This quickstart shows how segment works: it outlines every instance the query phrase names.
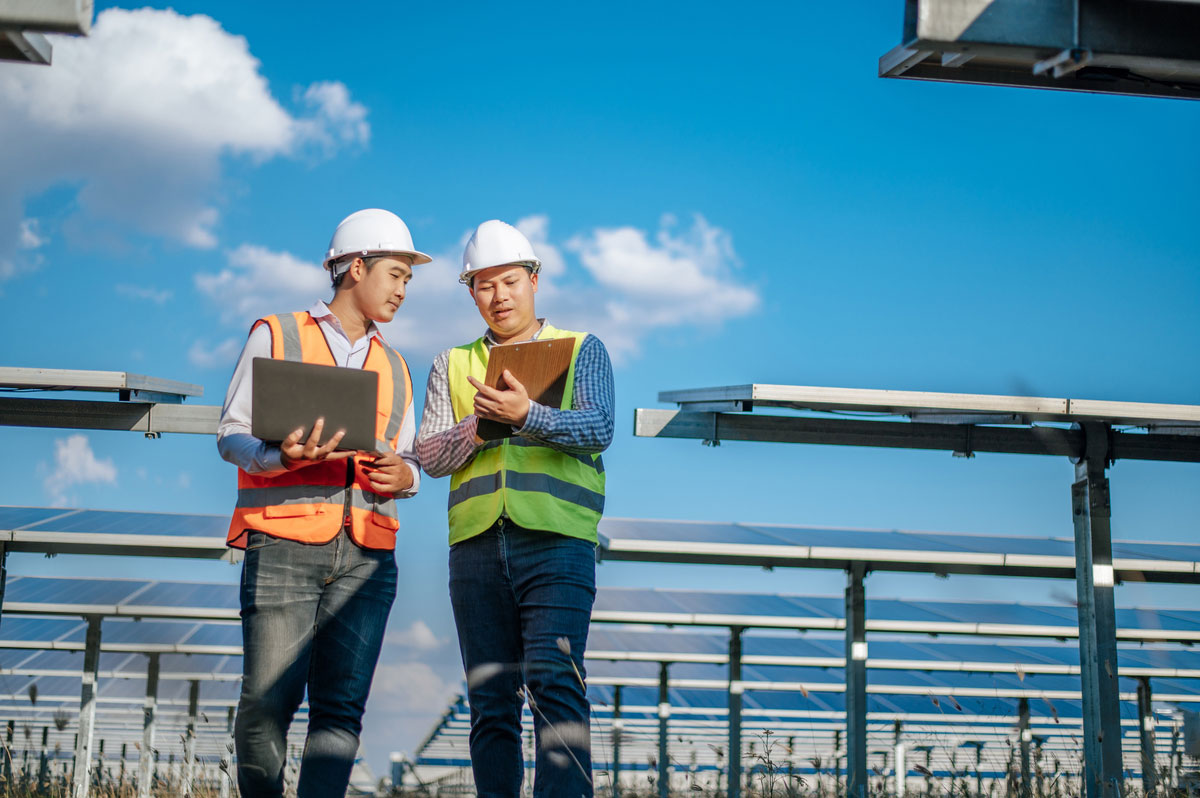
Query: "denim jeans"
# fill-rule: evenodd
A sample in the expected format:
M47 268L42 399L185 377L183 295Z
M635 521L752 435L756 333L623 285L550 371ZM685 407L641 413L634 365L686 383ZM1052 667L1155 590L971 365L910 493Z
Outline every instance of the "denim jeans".
M244 674L235 727L239 787L243 798L282 797L287 730L308 689L309 723L297 788L299 798L344 796L358 748L362 715L379 654L387 618L396 593L397 570L393 551L360 549L344 531L326 545L309 545L251 532L247 540L240 594L244 652Z
M537 798L591 798L590 710L582 680L585 674L583 659L595 590L595 544L544 531L527 530L503 519L485 533L451 546L449 557L450 593L467 681L471 716L470 753L478 798L518 798L524 774L521 738L522 685L528 689L536 743L534 794Z

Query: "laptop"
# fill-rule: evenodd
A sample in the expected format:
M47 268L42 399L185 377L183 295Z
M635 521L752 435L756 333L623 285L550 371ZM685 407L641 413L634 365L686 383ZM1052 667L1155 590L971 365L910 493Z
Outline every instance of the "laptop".
M372 371L258 357L252 360L252 435L269 443L279 443L299 427L304 429L302 441L307 439L317 418L325 418L321 443L326 443L339 428L347 431L339 445L340 450L376 451L376 425L378 382L379 375Z

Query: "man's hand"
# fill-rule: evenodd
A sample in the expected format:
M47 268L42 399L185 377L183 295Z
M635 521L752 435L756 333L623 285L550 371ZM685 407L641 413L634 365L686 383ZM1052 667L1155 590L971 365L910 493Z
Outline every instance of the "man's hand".
M371 461L362 462L362 468L373 491L380 494L392 494L409 489L413 483L413 474L408 464L397 454L378 455Z
M300 442L304 432L301 428L288 435L280 445L281 461L286 470L293 470L327 460L340 460L353 456L356 452L350 451L337 452L335 450L345 434L345 430L338 430L324 445L320 445L320 438L324 428L324 419L318 417L307 440Z
M505 369L502 373L502 384L508 387L502 390L490 387L468 375L468 380L477 390L474 400L474 411L477 416L511 425L518 428L524 426L530 408L530 399L525 388L512 374L509 370Z

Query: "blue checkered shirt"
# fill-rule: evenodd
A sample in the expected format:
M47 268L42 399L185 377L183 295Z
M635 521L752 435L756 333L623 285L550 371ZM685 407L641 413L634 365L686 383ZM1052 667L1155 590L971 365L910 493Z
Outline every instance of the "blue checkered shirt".
M526 423L515 433L561 451L573 454L600 453L608 447L613 437L615 395L610 358L604 345L595 335L587 334L580 346L574 373L572 410L563 410L549 407L531 401ZM429 374L422 420L416 443L416 450L422 469L433 478L449 475L466 465L480 448L475 442L478 418L470 414L456 424L448 384L449 349L437 355ZM495 342L489 330L483 337L489 349ZM546 324L542 319L542 326L531 339L537 339Z

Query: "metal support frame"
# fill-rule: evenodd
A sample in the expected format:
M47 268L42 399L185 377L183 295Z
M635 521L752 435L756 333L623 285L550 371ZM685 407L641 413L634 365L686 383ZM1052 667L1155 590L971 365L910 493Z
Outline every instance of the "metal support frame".
M157 697L160 669L160 654L151 652L148 656L148 666L144 707L143 737L139 761L138 798L149 798L154 775L154 756L153 752L157 719Z
M728 665L729 671L728 704L729 760L728 798L739 798L741 791L742 774L741 753L743 688L742 680L742 636L744 629L740 627L730 627L730 633Z
M3 761L2 776L8 792L13 779L12 752L14 741L15 721L10 718L7 722L3 755Z
M847 741L847 770L845 795L849 798L866 798L868 786L866 717L867 713L866 676L867 645L865 631L865 595L863 583L865 570L861 564L855 564L847 573L847 585L845 595L845 671L846 689L845 698Z
M1152 691L1149 677L1138 677L1137 681L1138 727L1139 731L1143 792L1144 796L1152 796L1156 792L1157 784L1155 735L1156 727L1152 704Z
M1076 480L1071 487L1075 540L1084 742L1086 798L1116 798L1122 794L1122 769L1120 710L1117 674L1116 628L1111 538L1111 509L1108 479L1105 474L1110 456L1108 441L1111 430L1107 424L1085 422L1081 425L1085 440L1083 456L1076 462Z
M182 795L189 798L193 795L193 784L195 776L195 744L196 738L195 729L198 718L199 680L192 679L190 683L189 692L188 719L184 743L184 773Z
M1032 787L1030 771L1030 745L1032 741L1032 732L1030 728L1030 714L1028 697L1021 697L1018 701L1018 731L1020 751L1020 798L1032 798Z
M86 633L79 722L79 730L76 743L73 794L74 798L87 798L89 792L93 739L96 709L96 699L100 652L102 616L93 616L86 617L88 626Z
M623 728L623 722L621 718L622 686L617 684L614 688L613 706L611 726L612 758L612 773L611 792L612 798L620 798L620 776L621 766L620 751Z
M658 793L661 798L669 798L670 779L668 739L668 723L671 712L668 689L668 662L660 662L658 717L659 721L658 750Z
M229 798L233 781L235 777L234 758L235 744L234 737L235 707L229 706L227 714L227 755L221 758L218 776L220 782L219 793L219 798ZM420 783L420 778L416 775L415 768L409 763L416 779Z
M895 794L896 798L904 798L906 791L907 763L906 758L906 750L901 740L902 722L897 720L894 724L894 748Z

